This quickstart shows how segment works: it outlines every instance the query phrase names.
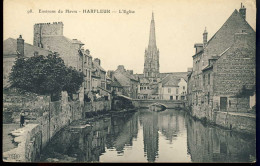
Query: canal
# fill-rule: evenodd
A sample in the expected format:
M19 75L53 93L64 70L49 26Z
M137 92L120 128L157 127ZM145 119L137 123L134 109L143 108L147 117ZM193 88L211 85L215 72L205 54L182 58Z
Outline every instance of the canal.
M246 135L232 132L213 126L204 124L195 120L183 111L171 110L166 110L162 112L151 112L147 110L139 110L134 113L123 113L116 115L103 117L97 120L92 120L87 123L91 126L84 129L76 130L68 126L57 133L49 145L43 151L38 161L49 162L251 162L255 161L256 152L256 140L254 136Z

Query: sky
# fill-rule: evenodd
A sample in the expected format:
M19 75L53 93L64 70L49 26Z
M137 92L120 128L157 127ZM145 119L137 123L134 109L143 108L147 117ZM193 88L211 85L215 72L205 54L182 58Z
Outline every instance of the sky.
M35 23L63 22L64 26L64 36L73 39L77 39L84 43L84 48L89 49L93 58L100 58L102 67L106 70L115 70L118 65L124 65L127 70L134 70L134 73L143 73L144 59L144 52L148 45L151 18L154 11L156 39L157 45L160 52L160 72L186 72L188 67L192 67L192 56L195 52L194 43L202 43L202 36L205 26L208 30L208 41L224 23L235 9L239 10L241 3L247 8L246 13L246 19L255 31L256 21L256 5L254 0L160 0L162 1L154 0L36 0L4 0L4 40L10 37L16 39L21 33L26 43L33 44L33 27ZM110 13L83 13L84 9L110 10ZM39 10L63 10L63 13L39 13ZM119 13L119 10L130 10L135 13ZM76 10L78 13L65 13L65 9L72 10ZM33 14L27 11L33 10Z

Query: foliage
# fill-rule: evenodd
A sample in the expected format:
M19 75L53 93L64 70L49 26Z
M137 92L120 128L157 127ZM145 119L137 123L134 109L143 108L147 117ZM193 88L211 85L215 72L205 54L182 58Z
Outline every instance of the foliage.
M239 92L239 93L236 94L236 97L241 98L242 97L246 97L253 96L255 92L255 87L254 85L251 89L247 89L245 85L244 84L242 88Z
M65 87L64 85L63 90L67 91L69 93L76 93L79 89L84 80L84 74L81 72L76 71L78 70L71 68L73 67L69 67L68 69L67 67L67 72L65 80Z
M49 55L45 57L41 55L32 57L26 59L22 57L16 60L11 72L10 76L11 86L22 90L42 95L51 95L60 93L63 90L67 90L68 92L75 93L79 88L83 81L83 74L71 68L66 67L63 60L59 57L55 55Z

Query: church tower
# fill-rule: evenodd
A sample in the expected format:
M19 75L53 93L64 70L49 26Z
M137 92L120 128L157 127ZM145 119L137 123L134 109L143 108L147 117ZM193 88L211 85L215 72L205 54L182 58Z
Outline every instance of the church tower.
M159 51L157 48L156 43L155 28L154 15L152 12L152 17L150 27L150 32L148 48L146 48L145 52L144 69L143 74L144 72L144 77L149 79L150 80L155 80L159 75Z

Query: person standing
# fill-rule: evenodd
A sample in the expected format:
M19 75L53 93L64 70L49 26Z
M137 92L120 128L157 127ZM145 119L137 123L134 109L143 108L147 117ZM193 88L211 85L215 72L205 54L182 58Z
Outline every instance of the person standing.
M23 109L20 114L20 127L25 126L23 125L24 123L25 111Z

